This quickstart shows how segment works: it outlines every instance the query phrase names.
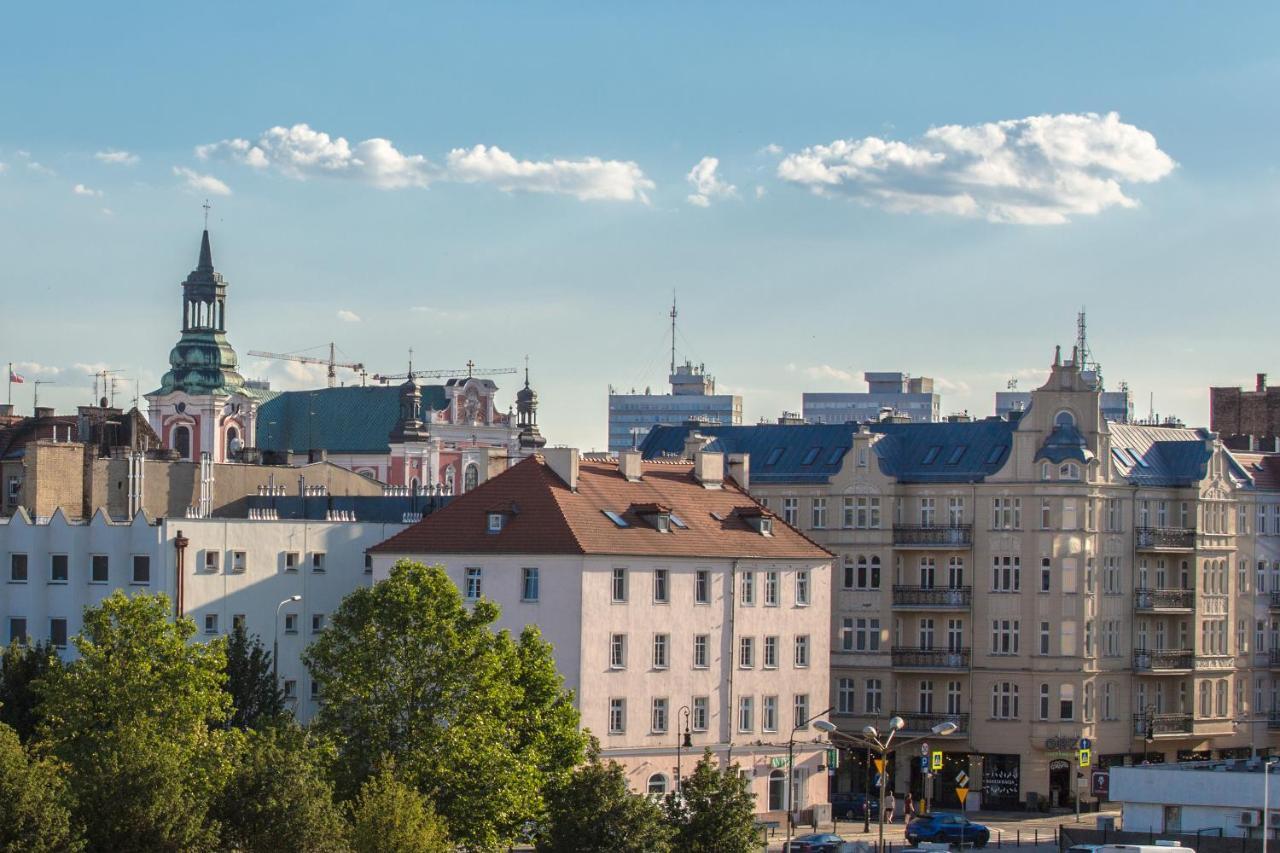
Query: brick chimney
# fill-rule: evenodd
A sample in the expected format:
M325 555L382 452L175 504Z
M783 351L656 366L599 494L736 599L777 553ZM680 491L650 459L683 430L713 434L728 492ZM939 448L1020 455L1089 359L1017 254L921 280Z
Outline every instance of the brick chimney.
M642 453L637 450L624 450L619 453L619 472L629 482L639 482L642 478Z
M743 453L732 453L727 456L727 473L743 491L750 491L750 471L749 454Z
M544 461L561 480L573 491L577 492L580 455L577 448L544 448L541 452Z
M723 486L724 474L724 454L715 452L699 451L694 454L694 476L706 489L719 489Z

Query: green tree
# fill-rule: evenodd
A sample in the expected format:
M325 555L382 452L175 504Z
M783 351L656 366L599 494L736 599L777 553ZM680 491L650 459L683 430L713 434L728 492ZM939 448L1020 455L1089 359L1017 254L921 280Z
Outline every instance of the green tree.
M282 725L246 733L237 754L230 778L211 810L221 829L222 844L225 849L255 853L273 853L277 851L306 851L310 853L335 853L346 850L346 823L334 802L332 786L325 775L326 753L295 724Z
M47 851L79 851L84 845L73 829L67 785L50 761L29 758L16 733L9 725L0 724L0 851L9 852L43 853Z
M676 832L674 848L691 853L745 853L759 849L759 838L754 828L755 802L747 780L741 777L739 765L735 764L724 770L718 768L709 748L698 762L692 774L683 780L680 798L673 793L665 799L668 816Z
M209 848L216 843L218 827L208 812L228 777L232 747L241 733L227 730L231 700L223 688L225 659L222 642L188 644L196 628L189 618L170 621L171 606L165 595L139 594L131 598L118 591L84 612L83 631L74 641L80 657L63 668L53 670L40 684L40 746L66 765L79 823L83 826L91 850L167 850Z
M242 623L236 623L228 639L226 654L227 660L227 691L230 695L234 710L230 724L242 729L258 728L280 722L286 714L285 697L273 672L271 653L266 650L257 635L249 638Z
M427 799L416 789L403 783L396 778L390 761L380 771L365 782L351 808L352 825L351 844L354 853L444 853L453 849L443 820L436 815Z
M542 853L596 853L600 851L616 851L620 853L664 853L669 850L673 833L660 806L648 797L630 792L623 768L614 761L601 762L598 744L592 743L587 762L546 792L547 818L536 848Z
M331 628L306 651L306 662L325 699L315 725L338 745L337 779L340 796L350 799L386 756L393 760L401 779L432 799L436 812L445 818L455 840L472 849L494 849L514 839L522 825L541 816L543 783L565 773L580 759L583 740L578 730L578 715L554 668L549 646L530 630L516 643L507 633L491 630L499 614L497 606L483 599L468 608L442 568L401 561L384 582L352 592L333 615Z
M13 728L23 743L30 743L35 733L38 720L37 709L39 697L33 685L51 670L61 666L61 662L52 646L47 643L37 643L34 647L14 640L0 655L0 722Z

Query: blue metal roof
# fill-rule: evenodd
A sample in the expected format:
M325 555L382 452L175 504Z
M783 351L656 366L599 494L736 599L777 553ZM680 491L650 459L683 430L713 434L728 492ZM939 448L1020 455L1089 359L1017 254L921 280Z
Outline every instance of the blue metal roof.
M1207 474L1207 463L1211 455L1206 439L1209 435L1206 430L1121 424L1109 424L1112 441L1112 458L1124 476L1135 485L1156 486L1184 486L1197 484Z
M315 448L337 453L384 453L389 451L389 436L399 420L400 389L397 385L383 386L352 386L280 393L261 405L258 412L256 432L257 445L265 451L306 452ZM443 386L422 386L422 418L431 410L442 410L446 404Z
M246 506L256 509L273 509L279 519L324 521L331 510L349 513L354 520L362 522L389 523L404 523L405 514L420 513L425 516L447 505L453 498L449 496L300 496L296 495L278 496L249 495Z
M881 423L869 425L869 430L885 436L873 446L882 472L905 483L938 483L979 482L998 471L1008 458L1016 424L1002 419L990 418L978 421L926 423Z

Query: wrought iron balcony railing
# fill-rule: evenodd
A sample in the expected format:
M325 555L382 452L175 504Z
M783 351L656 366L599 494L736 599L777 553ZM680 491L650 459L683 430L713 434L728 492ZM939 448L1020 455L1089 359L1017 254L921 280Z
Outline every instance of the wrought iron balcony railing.
M893 649L891 654L892 664L895 668L960 670L969 668L971 655L969 648L947 649L933 649L898 647Z
M1136 649L1133 654L1133 667L1135 671L1144 672L1179 671L1193 669L1195 656L1193 650L1179 649Z
M1195 528L1169 527L1137 527L1135 531L1136 545L1139 550L1194 550L1196 532Z
M972 602L972 588L967 586L963 587L928 587L905 585L894 585L892 591L892 606L898 608L911 608L966 609L970 607Z
M899 524L894 526L893 534L895 547L954 548L967 548L972 546L972 525L913 525Z
M1135 592L1134 606L1135 610L1152 612L1182 610L1189 610L1194 608L1195 596L1195 590L1138 588Z

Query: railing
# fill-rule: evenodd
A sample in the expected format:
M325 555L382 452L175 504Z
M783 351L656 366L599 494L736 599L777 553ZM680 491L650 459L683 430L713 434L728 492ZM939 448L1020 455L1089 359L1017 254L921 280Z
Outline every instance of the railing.
M1144 611L1177 610L1189 610L1194 608L1195 590L1138 588L1135 592L1134 606L1135 610Z
M1275 611L1280 610L1280 591L1269 593L1269 609Z
M892 591L892 606L897 607L928 608L970 608L972 599L972 587L926 587L906 585L894 585Z
M970 651L967 647L953 650L899 647L892 650L892 665L895 667L922 669L967 669L970 664Z
M1280 648L1271 648L1268 653L1269 659L1269 666L1272 668L1280 668Z
M899 715L905 722L904 732L915 733L931 733L934 727L945 722L953 722L957 727L953 734L964 733L968 731L969 721L969 713L950 714L934 712L926 713L900 713Z
M1271 730L1280 730L1280 711L1274 710L1269 712L1267 719L1267 727Z
M968 547L972 546L972 525L909 525L899 524L894 526L893 535L894 546L902 547Z
M1136 527L1135 531L1136 537L1136 547L1141 550L1194 550L1196 530L1192 528L1174 528Z
M1193 650L1175 649L1158 649L1153 650L1137 649L1133 652L1133 670L1141 672L1189 670L1193 669L1195 656Z
M1135 736L1150 737L1191 734L1193 730L1193 718L1191 714L1173 713L1150 714L1133 714L1134 732Z

